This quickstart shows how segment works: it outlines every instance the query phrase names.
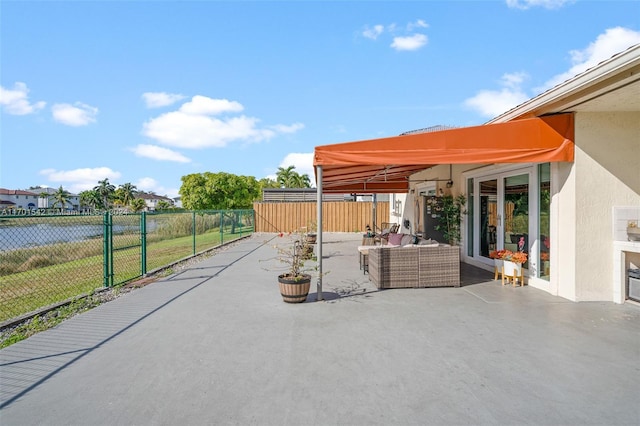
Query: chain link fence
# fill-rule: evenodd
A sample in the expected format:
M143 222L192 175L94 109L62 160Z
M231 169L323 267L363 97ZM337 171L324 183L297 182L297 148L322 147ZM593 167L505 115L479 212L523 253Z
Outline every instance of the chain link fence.
M253 210L218 210L214 211L191 211L126 214L48 215L0 216L0 325L42 309L93 292L98 288L117 286L146 275L156 270L253 233L255 221Z

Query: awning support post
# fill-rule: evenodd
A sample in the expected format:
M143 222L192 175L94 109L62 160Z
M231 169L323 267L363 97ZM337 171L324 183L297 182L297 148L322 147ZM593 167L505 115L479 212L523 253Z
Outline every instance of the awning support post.
M322 192L323 188L322 181L323 177L321 165L316 166L317 186L317 236L316 253L318 261L317 293L317 301L323 301L322 287L323 265L322 257L323 239L323 229L322 225L323 221L323 213Z

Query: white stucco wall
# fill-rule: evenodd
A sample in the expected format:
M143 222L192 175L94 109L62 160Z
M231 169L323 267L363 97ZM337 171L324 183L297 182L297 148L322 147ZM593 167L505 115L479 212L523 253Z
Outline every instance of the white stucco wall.
M576 203L575 199L576 193L576 180L575 163L555 163L551 165L552 176L551 231L551 287L557 289L556 295L575 301L576 297L576 269L575 265L576 247Z
M578 301L612 300L613 206L640 206L640 112L617 113L577 113L575 123L575 161L559 197L559 265L559 295ZM572 243L572 231L575 235Z

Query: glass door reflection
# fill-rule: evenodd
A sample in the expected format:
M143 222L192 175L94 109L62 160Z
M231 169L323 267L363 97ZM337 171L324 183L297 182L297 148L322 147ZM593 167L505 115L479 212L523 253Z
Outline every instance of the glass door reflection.
M498 217L497 213L498 207L497 203L498 197L497 178L479 182L480 219L480 255L488 258L491 251L496 250L497 238Z
M504 177L504 248L514 252L519 251L529 254L529 174ZM524 268L528 268L528 261L522 265Z

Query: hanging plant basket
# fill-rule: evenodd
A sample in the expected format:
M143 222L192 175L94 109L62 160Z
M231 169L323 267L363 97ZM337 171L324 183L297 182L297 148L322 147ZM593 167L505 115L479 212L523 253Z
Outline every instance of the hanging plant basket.
M278 281L281 294L285 303L302 303L306 301L309 292L311 280L311 275L307 274L304 274L299 277L294 278L290 278L283 274L278 276Z

